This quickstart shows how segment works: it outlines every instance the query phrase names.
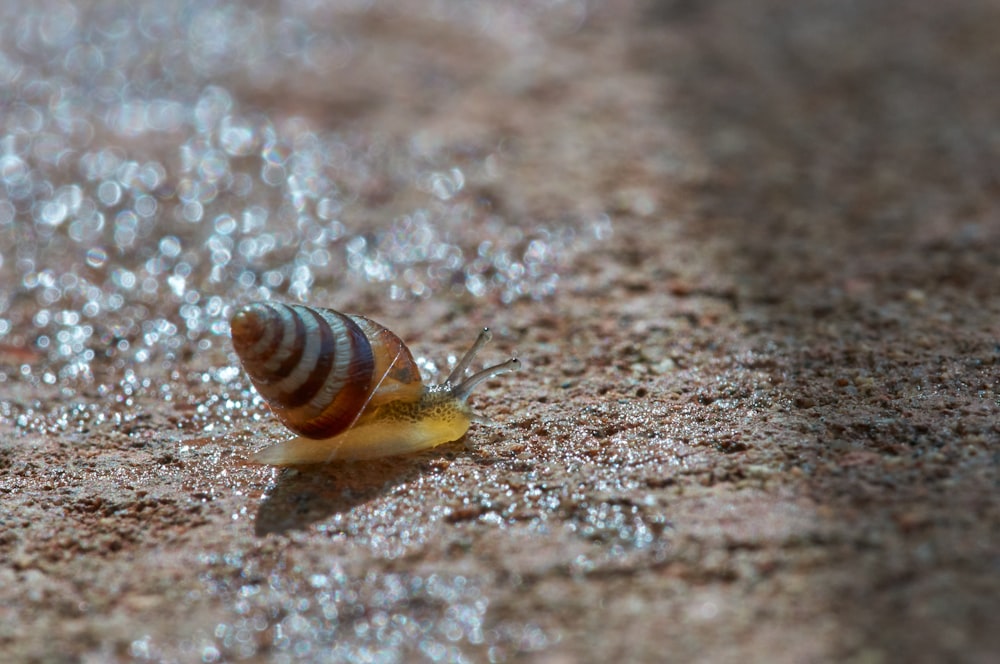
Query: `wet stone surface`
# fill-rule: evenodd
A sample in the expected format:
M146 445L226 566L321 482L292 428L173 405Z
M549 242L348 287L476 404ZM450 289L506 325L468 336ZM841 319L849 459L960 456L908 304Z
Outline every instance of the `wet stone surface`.
M10 661L965 661L990 662L1000 646L994 626L1000 592L1000 234L997 199L1000 52L994 46L998 7L988 0L862 4L720 0L712 3L486 2L210 4L11 2L0 10L0 649ZM463 440L410 456L279 470L252 464L252 453L288 437L244 376L229 343L228 320L237 307L254 299L298 302L368 315L404 338L429 382L441 381L484 325L496 334L475 367L517 354L526 368L488 381L470 401L493 425L476 424Z

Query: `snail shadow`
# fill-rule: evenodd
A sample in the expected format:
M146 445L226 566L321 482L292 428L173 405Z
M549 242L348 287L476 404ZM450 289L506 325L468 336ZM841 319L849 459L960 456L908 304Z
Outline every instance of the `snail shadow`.
M369 502L374 501L429 470L434 460L442 457L445 448L405 456L363 461L337 461L320 465L288 467L280 469L273 485L262 499L255 518L255 535L261 537L271 534L282 534L296 530L303 530L334 515L346 513Z

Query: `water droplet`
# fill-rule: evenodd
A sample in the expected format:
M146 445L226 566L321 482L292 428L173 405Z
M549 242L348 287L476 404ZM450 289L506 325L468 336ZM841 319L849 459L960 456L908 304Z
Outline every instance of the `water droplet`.
M219 135L220 144L227 153L234 156L246 156L252 153L256 147L256 138L253 127L248 123L232 116L226 116L221 123Z
M57 226L65 220L68 210L65 205L57 201L49 201L42 206L40 220L49 225L53 226Z
M97 195L102 204L109 207L116 205L120 202L122 191L121 186L116 181L104 181L98 186Z
M93 247L86 252L86 262L90 267L97 268L103 267L107 261L107 252L101 247Z
M446 172L433 172L429 177L428 187L432 194L441 200L449 200L464 188L465 184L465 177L462 171L458 168L453 168Z
M136 197L134 207L136 213L141 216L147 218L153 217L155 214L158 206L156 199L148 195L141 195Z
M29 172L27 165L19 156L12 154L8 154L0 157L0 179L9 186L17 185L23 182Z
M167 280L169 286L174 295L178 297L178 298L183 297L186 285L186 281L184 277L177 275L171 275Z

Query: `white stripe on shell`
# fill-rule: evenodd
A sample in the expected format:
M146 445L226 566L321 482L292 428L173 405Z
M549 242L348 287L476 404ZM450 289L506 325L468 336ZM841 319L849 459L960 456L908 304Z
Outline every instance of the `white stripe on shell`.
M353 354L354 350L349 342L350 334L345 323L341 317L323 310L318 310L319 314L329 323L333 331L334 338L341 342L337 344L338 351L335 355L331 369L323 385L306 407L320 412L328 407L335 399L337 395L344 387L348 379L351 364L354 358Z
M298 363L289 375L275 385L275 389L286 394L293 394L307 382L315 369L319 359L322 335L319 330L319 323L307 309L298 305L293 305L288 308L295 310L291 314L300 317L304 325L304 331L305 347ZM334 329L334 337L336 338L338 332Z
M275 307L281 318L281 325L282 333L281 340L276 351L264 365L264 371L271 374L275 373L293 352L296 346L296 329L295 318L299 315L298 311L293 311L291 307L283 305L279 308Z
M248 355L250 357L258 358L272 344L277 333L276 327L267 323L264 327L264 333L249 350ZM276 313L280 316L285 313L278 306L268 303L262 303L259 305L251 305L251 310L261 308L265 309L267 313Z

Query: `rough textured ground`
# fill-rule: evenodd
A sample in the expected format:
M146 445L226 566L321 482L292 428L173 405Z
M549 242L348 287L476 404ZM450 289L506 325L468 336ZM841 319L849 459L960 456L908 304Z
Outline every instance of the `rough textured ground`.
M487 185L461 193L471 238L509 220L542 219L573 234L559 251L554 290L503 299L501 290L437 289L431 297L390 299L383 284L359 279L325 283L321 302L382 320L439 367L487 323L498 332L486 362L517 352L527 369L491 382L472 400L497 426L475 426L465 441L409 458L278 471L245 463L251 452L284 435L238 374L211 370L234 365L225 343L178 351L130 376L130 366L97 357L91 379L55 385L20 366L44 363L30 327L36 298L24 284L3 284L9 327L0 350L0 649L7 661L201 660L528 661L988 662L1000 648L1000 252L1000 4L994 2L678 1L591 3L532 15L530 58L516 58L517 41L470 33L467 18L345 10L362 49L334 87L325 73L293 72L258 85L237 77L222 82L243 107L300 118L304 126L447 144L461 162L502 164ZM375 227L421 201L419 190L391 180L369 183L359 206ZM188 233L182 222L164 218L160 235ZM149 313L167 316L178 303L149 301ZM17 247L2 247L10 270Z

